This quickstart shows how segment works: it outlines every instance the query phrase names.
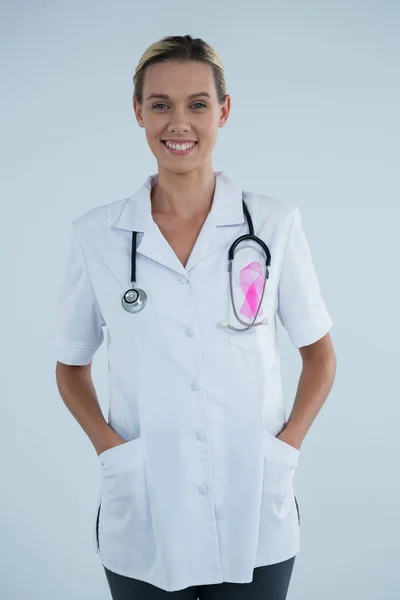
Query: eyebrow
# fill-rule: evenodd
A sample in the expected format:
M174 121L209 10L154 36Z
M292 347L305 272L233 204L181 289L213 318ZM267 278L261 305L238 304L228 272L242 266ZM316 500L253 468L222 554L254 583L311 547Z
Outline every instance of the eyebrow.
M170 100L170 98L167 94L159 93L153 93L148 96L147 95L146 101L147 101L153 98L158 98L168 100ZM210 94L206 92L198 92L200 93L195 93L188 96L189 99L196 97L203 96L210 98L211 98Z

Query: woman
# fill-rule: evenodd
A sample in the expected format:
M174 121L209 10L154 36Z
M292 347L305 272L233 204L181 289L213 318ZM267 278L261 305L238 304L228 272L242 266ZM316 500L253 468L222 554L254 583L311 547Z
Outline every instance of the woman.
M91 440L99 458L101 483L94 539L114 598L251 599L285 600L299 545L299 513L292 483L302 441L332 385L336 360L329 332L332 322L322 297L297 206L260 194L242 191L224 171L213 171L211 157L219 128L226 124L230 111L230 97L226 92L222 61L205 41L187 36L166 37L147 48L134 75L134 113L159 167L131 197L97 207L81 216L72 224L70 256L58 305L53 342L58 389L64 401ZM276 314L301 354L303 367L295 402L290 418L285 417L280 376ZM107 423L102 414L90 374L92 358L104 339L103 327L107 328L110 403ZM245 237L234 249L232 267L228 273L228 252L234 241L249 232L249 218L261 243Z

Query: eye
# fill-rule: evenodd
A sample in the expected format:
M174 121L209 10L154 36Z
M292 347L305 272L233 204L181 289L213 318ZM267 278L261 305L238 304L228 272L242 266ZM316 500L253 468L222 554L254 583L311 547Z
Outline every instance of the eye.
M205 107L207 106L204 103L200 102L196 102L191 106L197 105L195 104L200 105L200 108ZM153 106L154 109L160 106L166 106L166 104L162 103L158 103L154 105Z

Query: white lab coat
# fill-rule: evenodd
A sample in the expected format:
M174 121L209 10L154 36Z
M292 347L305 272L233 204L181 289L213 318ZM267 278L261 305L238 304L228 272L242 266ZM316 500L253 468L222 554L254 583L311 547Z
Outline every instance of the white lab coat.
M185 269L151 217L150 189L158 177L152 174L130 198L96 207L73 221L70 255L58 303L51 349L56 360L69 365L88 365L104 339L103 326L107 331L109 378L108 424L127 441L98 455L100 475L98 541L94 524L94 543L103 564L116 573L143 580L170 592L190 586L226 582L249 583L255 567L287 560L299 552L299 524L293 482L300 451L276 438L287 420L282 395L276 316L280 319L296 348L315 342L328 332L333 324L323 299L297 206L262 194L246 192L244 198L254 223L255 232L269 247L272 257L260 318L268 318L269 324L238 333L217 325L223 319L240 328L231 307L228 283L228 250L235 238L249 232L242 208L242 191L225 172L215 170L216 188L212 206ZM132 230L138 231L136 280L149 296L144 310L132 315L121 307L121 297L130 286ZM253 248L238 249L233 292L245 321L245 296L238 272L257 257Z

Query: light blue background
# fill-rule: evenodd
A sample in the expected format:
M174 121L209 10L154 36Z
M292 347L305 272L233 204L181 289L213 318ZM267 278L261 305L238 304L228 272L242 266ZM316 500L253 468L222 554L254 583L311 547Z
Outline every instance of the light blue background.
M66 262L70 221L93 207L131 195L158 167L132 111L132 78L138 59L149 44L163 36L191 34L212 44L224 60L232 110L227 126L221 130L213 156L213 169L226 171L245 189L274 196L299 205L323 293L334 323L332 334L339 364L334 388L303 443L295 484L302 520L302 545L295 566L287 600L394 600L400 597L399 456L399 174L400 94L399 43L400 7L396 1L275 2L199 2L58 1L2 2L0 19L1 59L1 259L2 287L1 434L2 482L0 498L0 596L9 600L105 600L110 598L105 576L92 544L99 476L97 456L90 442L63 403L55 385L55 363L48 350L56 302ZM285 401L290 412L301 367L300 356L280 327ZM92 372L104 414L108 410L106 344L97 353Z

